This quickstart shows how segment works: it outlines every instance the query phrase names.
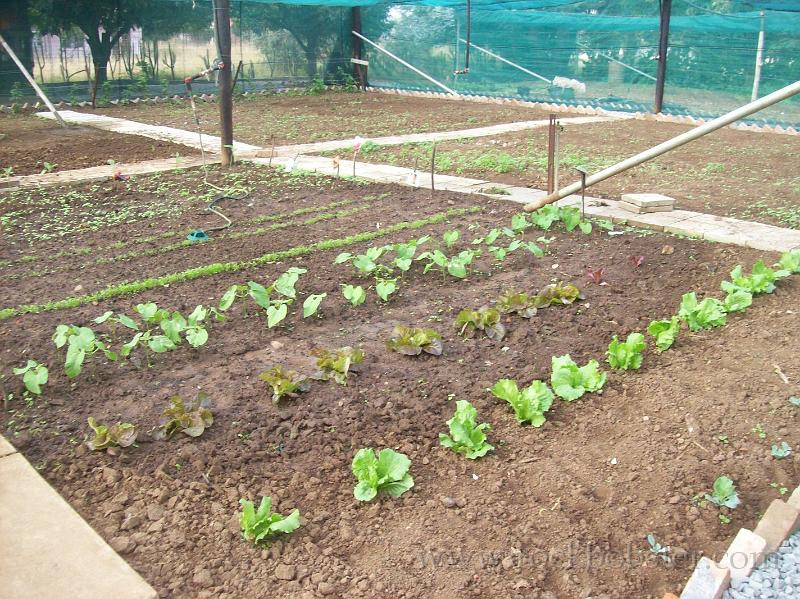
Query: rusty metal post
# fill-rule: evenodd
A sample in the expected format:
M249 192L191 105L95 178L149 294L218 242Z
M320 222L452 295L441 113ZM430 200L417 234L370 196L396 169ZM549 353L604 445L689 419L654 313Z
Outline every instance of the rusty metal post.
M555 156L556 134L556 114L549 114L548 144L547 165L547 191L548 195L554 193L555 189Z

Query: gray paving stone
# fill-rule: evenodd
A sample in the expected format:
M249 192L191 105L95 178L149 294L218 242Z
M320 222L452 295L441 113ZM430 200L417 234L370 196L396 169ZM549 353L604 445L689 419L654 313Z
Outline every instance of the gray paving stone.
M4 436L0 435L0 458L16 453L16 449L13 446Z

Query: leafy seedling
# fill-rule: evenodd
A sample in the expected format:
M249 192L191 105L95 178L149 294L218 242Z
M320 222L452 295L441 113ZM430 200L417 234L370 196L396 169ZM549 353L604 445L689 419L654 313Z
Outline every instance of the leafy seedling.
M736 508L741 503L732 480L726 476L721 476L714 481L711 494L705 494L703 498L719 507L726 507L732 509Z
M757 423L751 430L751 432L756 433L759 438L763 440L767 436L765 431L760 423Z
M743 311L752 305L753 300L753 296L750 292L740 289L735 289L728 292L728 293L723 301L723 306L726 312L730 313Z
M594 283L598 285L604 286L609 284L604 280L605 271L602 267L598 269L587 269L587 278Z
M778 264L782 270L786 271L789 273L796 274L800 273L800 249L796 249L789 252L784 253L781 257Z
M490 430L491 426L487 423L476 424L477 411L467 400L457 400L454 417L447 421L450 434L440 433L439 440L441 445L463 455L469 459L476 459L484 456L495 447L486 442L485 430Z
M61 324L57 326L52 338L57 348L67 345L67 351L64 368L65 372L69 378L75 378L80 374L86 355L102 351L109 360L114 362L117 358L117 354L107 348L105 344L96 337L92 328Z
M552 356L551 386L556 395L567 401L573 401L580 398L587 392L599 392L603 387L607 378L607 374L599 370L599 363L595 360L591 360L584 366L578 367L569 354L561 356Z
M516 314L524 318L530 318L537 313L537 309L534 303L534 298L524 292L516 293L512 291L506 291L497 299L496 304L497 308L504 314Z
M773 444L771 450L771 455L776 459L782 459L789 456L792 452L792 447L785 441L783 441L778 445Z
M388 302L389 298L397 289L396 279L378 279L375 286L376 292L383 302Z
M650 323L647 328L648 333L655 338L655 342L656 350L660 353L665 351L672 347L679 333L681 319L674 315L670 320L657 320Z
M788 398L788 400L792 405L796 407L800 407L800 397L794 396L792 396Z
M456 243L460 237L460 232L457 230L451 230L443 233L443 240L445 244L448 249L452 247Z
M552 306L570 305L576 301L586 299L576 285L569 283L558 282L544 286L533 298L533 305L537 308L542 308Z
M365 355L362 350L347 346L336 350L330 350L322 348L316 348L311 352L313 356L317 358L316 363L318 371L313 377L322 380L328 380L332 379L336 382L345 386L350 372L357 372L358 365L362 363Z
M387 342L387 346L392 350L405 355L419 355L423 352L437 356L441 355L443 348L441 340L441 336L432 329L420 328L412 328L399 325L395 325L392 336Z
M358 306L364 303L366 296L365 290L360 286L355 286L347 284L348 285L343 285L343 296L354 306Z
M110 426L98 424L93 417L88 417L88 423L94 434L93 438L86 441L87 447L93 451L104 450L113 447L127 447L134 444L138 434L135 424L121 422Z
M516 382L509 379L500 379L490 390L494 396L509 403L514 411L517 421L521 424L529 423L536 428L540 427L546 422L545 413L551 408L554 398L553 392L543 381L535 380L526 388L519 390Z
M257 511L253 502L245 499L240 499L241 510L240 517L240 526L243 538L255 545L262 545L269 546L269 538L278 533L288 534L300 527L300 513L298 509L294 510L287 516L271 512L272 502L270 497L264 496L261 501Z
M725 325L727 320L725 306L718 300L710 297L698 302L695 292L691 292L683 295L678 314L678 317L685 321L691 331L698 331L718 327Z
M668 563L672 560L669 555L670 551L670 546L663 546L657 542L653 534L648 534L646 538L649 546L650 552L655 556L661 558L664 562Z
M474 335L476 331L481 330L491 339L498 341L502 340L506 333L505 327L500 321L500 314L498 310L486 307L483 307L478 310L465 309L459 312L455 321L455 325L459 330L459 335L470 337Z
M279 365L275 365L269 370L261 373L258 378L271 386L273 391L272 400L276 405L282 398L296 398L300 392L307 392L310 388L310 383L309 379L292 370L285 370Z
M560 212L559 207L554 204L549 204L537 210L530 215L530 219L533 225L544 230L549 230L553 223L559 220L560 216Z
M327 297L327 293L323 293L321 294L313 294L308 296L305 300L303 304L303 317L306 318L311 316L317 313L320 305L323 300Z
M643 353L646 347L644 335L637 332L629 334L625 342L621 342L615 334L607 350L607 362L612 368L628 370L641 368L643 358Z
M384 492L392 497L399 497L414 486L413 478L409 472L411 461L406 455L395 451L389 448L382 449L377 456L372 448L362 448L355 455L351 465L352 471L358 481L354 489L354 497L360 501L370 501L376 497L379 492Z
M26 389L31 393L37 395L41 395L41 387L48 382L49 372L46 366L34 360L28 360L25 366L13 369L13 374L23 376L23 383Z
M760 259L752 268L750 276L743 275L743 268L740 264L732 270L730 274L731 280L721 282L721 289L727 293L738 289L746 291L754 295L767 293L771 293L776 289L775 282L779 279L785 277L792 273L788 270L774 270L766 266Z
M169 405L164 411L160 424L153 433L153 437L157 440L169 439L177 432L181 432L191 437L198 437L209 427L213 424L213 416L211 410L211 401L205 393L201 392L187 407L179 396L174 396L169 399Z

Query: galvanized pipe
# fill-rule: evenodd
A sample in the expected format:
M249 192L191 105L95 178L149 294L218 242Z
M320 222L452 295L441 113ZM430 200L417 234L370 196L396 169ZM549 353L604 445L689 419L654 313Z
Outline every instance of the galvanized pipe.
M672 150L761 110L795 95L800 93L800 80L793 83L686 132L591 175L586 178L586 187L593 185ZM531 212L581 190L581 182L575 182L539 200L527 204L524 209Z

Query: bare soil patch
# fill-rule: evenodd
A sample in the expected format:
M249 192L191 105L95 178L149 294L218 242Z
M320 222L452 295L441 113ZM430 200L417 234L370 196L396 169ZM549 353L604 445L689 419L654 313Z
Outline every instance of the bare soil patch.
M718 558L740 526L752 527L777 493L770 482L793 487L800 473L796 455L778 461L770 457L770 444L784 440L797 447L797 409L786 400L800 391L797 299L800 283L794 276L720 330L681 335L675 348L662 355L647 353L642 371L610 374L605 392L570 403L557 401L542 429L518 426L509 408L485 392L499 377L525 382L549 376L550 357L569 352L578 363L602 358L612 334L624 335L675 312L683 292L715 293L732 266L776 257L745 249L636 231L612 237L597 228L589 235L554 230L545 258L515 253L500 266L483 257L465 281L412 269L387 305L371 292L365 305L354 309L340 296L340 282L371 284L347 266L332 264L339 250L322 251L247 271L213 276L82 307L0 321L0 371L7 373L30 357L51 365L51 381L40 399L21 401L18 376L2 384L16 395L0 414L2 431L93 526L165 597L523 597L658 597L683 585L699 552ZM300 295L328 292L319 318L303 319L294 308L285 324L270 330L252 304L247 317L236 307L225 322L212 325L208 344L195 351L185 345L157 357L149 369L140 358L116 364L91 356L80 378L68 381L60 368L64 358L49 339L58 323L86 324L107 309L132 314L132 304L151 300L166 308L190 311L197 303L213 304L231 284L252 280L268 283L291 265L309 269L297 285ZM505 289L535 290L555 280L575 281L587 296L582 303L542 310L533 319L508 318L509 335L501 342L457 337L452 321L459 309L489 303ZM311 373L311 348L357 345L367 352L363 370L345 386L316 382L308 393L275 407L257 374L277 363ZM359 447L392 447L410 455L416 486L402 498L355 502L350 462ZM386 208L335 220L337 237L476 202L476 197L397 188L383 190L403 212ZM270 494L281 513L300 508L304 526L268 549L255 549L238 537L238 499L257 499ZM169 396L192 397L200 388L211 394L216 422L200 438L155 442L144 432L156 424ZM488 438L497 450L472 463L440 447L437 437L454 411L453 398L470 400L492 428ZM460 228L459 250L488 228L507 224L518 206L482 198L483 212L379 240L374 245ZM129 420L140 425L140 441L116 456L88 452L82 443L89 415L104 421ZM395 323L431 327L443 334L444 355L414 359L388 351L384 342ZM693 503L723 473L734 479L743 502L727 526L719 522L716 510ZM347 196L375 192L369 188L310 188L322 205ZM671 546L675 562L669 566L648 553L646 533ZM329 233L312 227L310 233L261 239L264 250ZM605 267L607 287L589 283L586 269ZM75 275L50 276L51 285L68 293ZM232 245L228 258L246 258L250 249ZM152 273L161 272L161 258L152 258ZM630 263L629 256L645 256L640 268ZM786 385L774 371L777 364L789 379ZM764 440L751 430L758 424L766 433Z

